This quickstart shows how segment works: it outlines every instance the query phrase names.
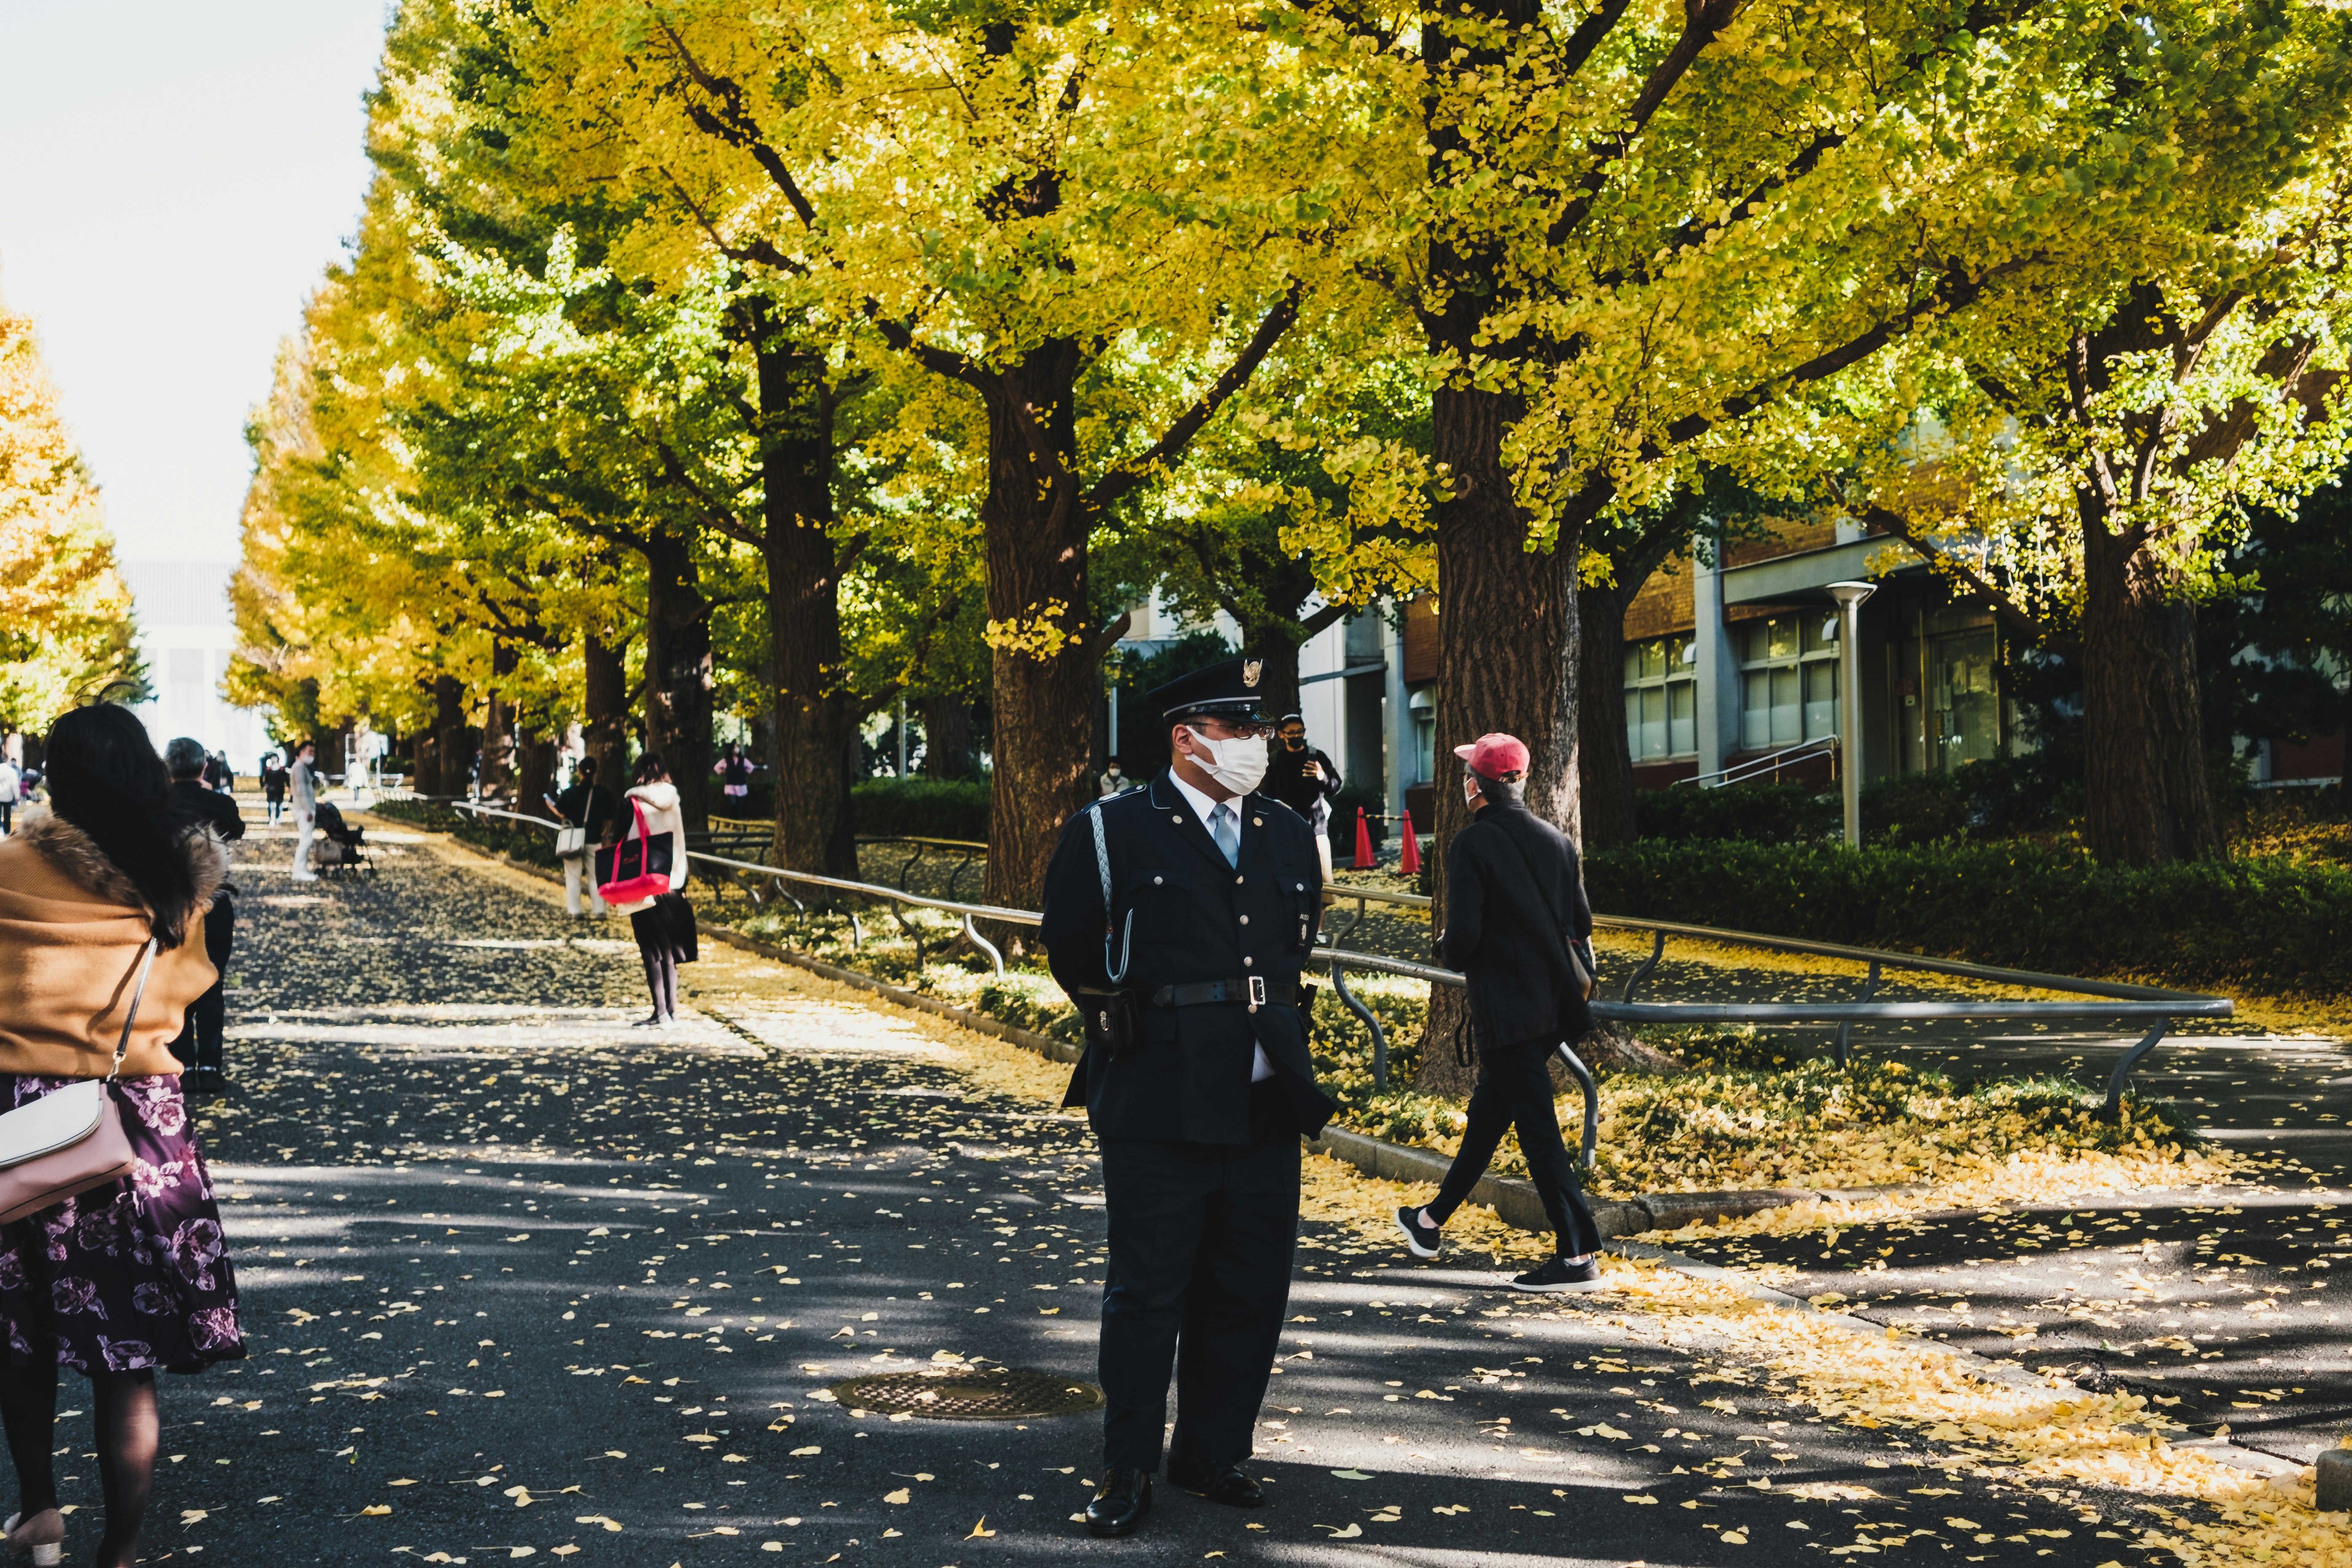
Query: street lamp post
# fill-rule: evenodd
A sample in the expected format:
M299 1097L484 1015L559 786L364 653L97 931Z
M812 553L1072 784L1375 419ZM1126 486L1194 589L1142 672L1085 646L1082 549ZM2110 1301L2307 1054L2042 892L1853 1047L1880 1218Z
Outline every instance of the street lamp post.
M1843 793L1844 841L1849 847L1859 847L1862 839L1860 813L1862 717L1859 684L1858 613L1862 604L1876 591L1874 583L1846 581L1827 584L1827 591L1836 602L1840 618L1840 727L1839 748Z

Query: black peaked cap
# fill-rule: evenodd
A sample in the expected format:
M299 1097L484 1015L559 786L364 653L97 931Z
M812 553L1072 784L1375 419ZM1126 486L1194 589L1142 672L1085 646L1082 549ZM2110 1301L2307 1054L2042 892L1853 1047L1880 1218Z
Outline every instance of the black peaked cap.
M1183 675L1147 693L1144 700L1170 721L1196 717L1214 717L1236 720L1255 720L1259 715L1259 689L1263 661L1254 658L1234 658Z

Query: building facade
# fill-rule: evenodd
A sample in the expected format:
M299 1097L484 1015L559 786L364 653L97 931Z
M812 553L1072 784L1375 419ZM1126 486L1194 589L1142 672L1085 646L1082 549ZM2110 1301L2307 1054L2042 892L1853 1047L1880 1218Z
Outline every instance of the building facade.
M226 593L235 566L225 562L133 561L123 563L122 574L134 596L141 647L153 696L136 709L159 750L173 738L188 735L213 752L226 752L238 774L252 775L268 742L261 710L231 705L220 692L236 639Z

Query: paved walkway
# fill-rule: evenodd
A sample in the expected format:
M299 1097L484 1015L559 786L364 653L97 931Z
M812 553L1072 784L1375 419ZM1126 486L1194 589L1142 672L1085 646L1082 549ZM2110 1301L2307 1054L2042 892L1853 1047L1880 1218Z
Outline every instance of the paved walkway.
M569 923L549 888L383 825L379 878L300 889L259 869L281 853L267 836L252 847L232 1000L234 1099L203 1115L241 1276L253 1359L164 1387L165 1450L146 1560L291 1563L558 1560L629 1565L869 1562L931 1567L1060 1558L1437 1565L1785 1563L1807 1552L1954 1551L1953 1562L2113 1563L2145 1520L2123 1494L1927 1468L1926 1444L1824 1421L1789 1387L1687 1333L1676 1344L1606 1297L1534 1301L1496 1294L1484 1270L1412 1268L1333 1224L1310 1223L1258 1458L1275 1505L1244 1514L1166 1490L1145 1538L1094 1543L1072 1520L1096 1475L1099 1432L1090 1416L987 1425L896 1418L828 1401L826 1387L848 1376L961 1359L1090 1379L1103 1226L1093 1150L1083 1126L968 1068L985 1047L934 1020L877 1011L821 982L714 944L688 973L694 1019L659 1034L629 1027L645 1005L626 929ZM81 1471L65 1500L95 1510L95 1475Z

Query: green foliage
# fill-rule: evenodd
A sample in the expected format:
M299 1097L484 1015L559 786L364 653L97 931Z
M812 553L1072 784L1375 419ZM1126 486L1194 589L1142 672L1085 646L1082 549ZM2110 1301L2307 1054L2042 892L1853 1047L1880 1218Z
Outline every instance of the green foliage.
M1644 840L1675 841L1736 839L1767 842L1800 842L1822 838L1837 833L1842 811L1835 795L1821 795L1799 784L1754 784L1711 789L1686 787L1639 791L1634 797L1634 813L1638 834Z
M2013 843L1977 845L1947 841L1920 847L1862 848L1733 842L1644 843L1588 858L1587 885L1595 908L1611 912L1949 957L1984 963L2088 976L2143 976L2189 987L2252 986L2280 994L2341 994L2352 982L2352 870L2273 859L2134 867L2099 864L2085 852Z
M854 830L862 835L948 838L981 842L987 840L990 785L986 780L934 781L921 779L862 781L851 788Z

